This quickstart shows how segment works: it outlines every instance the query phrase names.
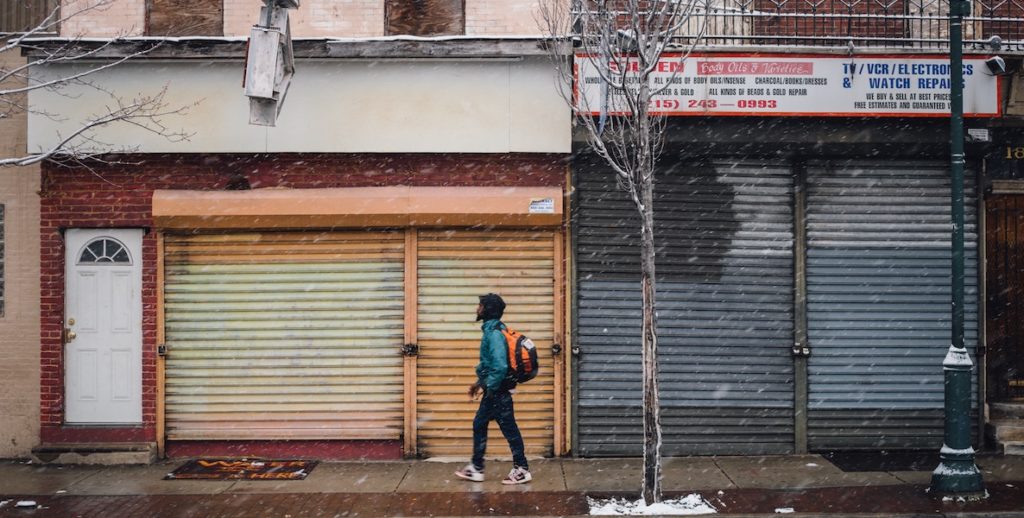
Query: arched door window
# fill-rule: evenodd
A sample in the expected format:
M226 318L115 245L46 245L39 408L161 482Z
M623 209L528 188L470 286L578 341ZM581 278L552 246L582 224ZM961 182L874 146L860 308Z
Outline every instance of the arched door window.
M79 255L78 264L131 264L131 258L127 249L123 244L115 239L107 237L100 237L91 241L84 247Z

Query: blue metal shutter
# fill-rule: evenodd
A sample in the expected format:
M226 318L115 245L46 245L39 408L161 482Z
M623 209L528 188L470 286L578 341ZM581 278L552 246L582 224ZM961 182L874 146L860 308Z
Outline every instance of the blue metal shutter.
M812 450L864 448L938 448L943 440L943 360L950 343L950 220L950 185L948 164L921 162L884 162L844 161L813 164L808 168L808 336L812 354L809 360L809 445ZM972 354L978 339L977 234L974 180L969 171L966 185L966 343Z
M665 455L786 453L793 451L793 365L791 354L793 335L793 222L792 217L793 177L788 166L766 163L681 163L664 166L657 177L655 210L658 284L659 353L664 451ZM578 315L576 344L580 347L577 413L579 453L589 456L635 455L641 452L640 294L639 287L639 221L631 201L617 186L612 174L600 166L582 166L577 180L576 244Z

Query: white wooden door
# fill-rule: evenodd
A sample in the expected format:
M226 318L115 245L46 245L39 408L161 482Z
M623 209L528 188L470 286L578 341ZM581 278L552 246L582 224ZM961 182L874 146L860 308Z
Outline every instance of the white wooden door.
M66 232L65 383L65 422L80 424L136 424L142 421L141 387L142 383L142 314L141 291L142 269L142 229L71 229Z

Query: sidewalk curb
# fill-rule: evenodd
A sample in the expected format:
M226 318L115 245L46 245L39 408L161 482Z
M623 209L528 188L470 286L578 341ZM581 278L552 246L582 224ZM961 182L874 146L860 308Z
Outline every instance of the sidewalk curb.
M11 500L0 512L3 517L101 517L114 516L137 517L220 516L290 516L294 518L329 516L487 516L586 516L589 511L588 497L611 497L611 493L556 491L493 492L400 493L282 493L146 495L57 495L19 498L38 502L38 509L19 509L12 507L18 496L3 496L0 500ZM719 512L712 515L745 518L828 516L838 518L1024 518L1024 490L998 490L988 500L963 504L938 501L923 494L923 487L892 486L880 488L824 488L809 490L735 490L701 493ZM772 512L781 508L794 508L793 514ZM677 493L668 493L665 498L675 498ZM627 493L614 493L620 497Z

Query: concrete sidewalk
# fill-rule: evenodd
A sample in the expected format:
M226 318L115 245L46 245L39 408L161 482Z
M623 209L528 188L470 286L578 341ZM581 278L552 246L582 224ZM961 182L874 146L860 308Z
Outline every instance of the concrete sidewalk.
M520 486L504 486L499 482L511 466L506 462L489 462L485 483L464 482L452 474L462 463L423 461L370 462L322 462L302 481L219 481L163 480L181 461L167 462L146 466L42 466L12 462L0 463L0 502L0 516L15 516L363 516L579 515L587 512L586 496L635 496L639 493L640 459L549 459L531 461L534 482ZM775 515L777 509L793 508L798 515L951 516L1024 516L1024 456L978 456L991 498L979 503L942 502L925 494L931 472L844 472L820 455L755 457L694 457L665 459L663 489L670 496L699 492L723 514L752 516ZM34 509L14 509L17 500L35 500L41 507Z

